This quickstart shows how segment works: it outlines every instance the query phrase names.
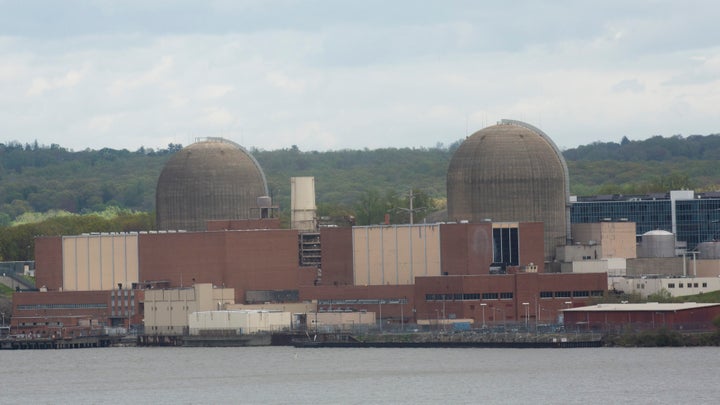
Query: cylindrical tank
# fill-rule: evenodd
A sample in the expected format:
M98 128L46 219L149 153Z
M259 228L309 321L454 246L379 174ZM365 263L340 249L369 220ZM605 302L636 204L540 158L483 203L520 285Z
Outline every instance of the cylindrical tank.
M676 256L675 247L675 238L673 234L669 232L661 230L654 230L644 233L642 236L641 242L638 248L637 253L639 258L667 258Z
M716 241L710 242L703 242L697 245L697 249L699 252L698 259L720 259L720 242Z
M548 136L535 127L518 121L504 120L498 124L481 130L468 137L455 152L449 165L447 177L448 220L458 222L465 220L480 222L490 217L494 222L544 222L545 261L552 261L555 257L556 247L565 244L570 237L569 222L569 177L566 163L560 151Z

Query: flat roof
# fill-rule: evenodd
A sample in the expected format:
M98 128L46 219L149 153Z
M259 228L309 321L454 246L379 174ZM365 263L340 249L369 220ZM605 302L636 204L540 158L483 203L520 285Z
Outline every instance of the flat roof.
M604 304L566 309L562 312L604 312L613 311L617 312L636 311L674 311L703 308L716 306L720 306L720 303L704 303L687 302L683 303L650 303Z

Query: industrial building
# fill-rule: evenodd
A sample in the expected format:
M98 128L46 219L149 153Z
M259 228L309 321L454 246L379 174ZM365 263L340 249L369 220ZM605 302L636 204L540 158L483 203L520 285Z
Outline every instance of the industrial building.
M603 195L584 197L573 197L571 203L571 220L572 224L583 223L614 222L627 221L636 223L638 236L653 231L661 230L672 234L678 243L678 248L694 251L701 243L714 241L720 238L720 192L696 193L691 190L677 190L666 193L656 193L645 195Z
M36 280L42 291L23 293L17 304L56 306L60 308L83 303L85 294L92 297L94 307L83 316L94 324L144 328L145 332L166 335L189 332L191 313L232 310L236 305L304 305L315 302L318 325L332 313L373 314L378 323L441 322L467 318L475 325L527 320L552 323L564 307L589 305L607 292L606 272L561 273L555 249L570 239L568 175L564 159L549 137L535 127L507 119L468 138L454 155L448 171L448 211L450 222L406 225L382 225L362 227L318 228L313 178L291 178L291 229L281 229L267 195L267 185L261 168L248 152L230 141L211 139L188 146L170 158L158 181L157 202L158 231L135 234L99 234L36 238ZM598 236L605 255L628 256L628 250L609 236ZM65 324L61 311L37 311L25 315ZM351 322L369 323L365 316ZM595 237L592 229L582 237ZM600 234L612 231L603 225ZM305 327L312 324L305 315Z
M681 330L711 330L715 329L713 322L720 314L720 303L697 303L687 302L685 303L655 303L633 304L600 304L563 310L565 329L572 330L618 331L663 328Z

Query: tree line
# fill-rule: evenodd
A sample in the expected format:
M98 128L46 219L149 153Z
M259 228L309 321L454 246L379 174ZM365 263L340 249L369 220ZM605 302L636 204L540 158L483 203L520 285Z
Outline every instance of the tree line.
M48 146L10 142L0 144L0 251L4 260L23 260L30 256L27 247L33 235L129 230L153 229L156 183L162 168L171 155L183 147L178 144L169 144L166 149L156 150L142 147L135 151L109 149L72 151L55 144ZM348 222L349 217L358 225L383 222L387 213L393 223L409 223L409 193L413 191L414 220L419 223L424 216L446 206L446 172L451 157L463 140L459 140L447 146L439 144L431 148L387 148L371 150L302 151L296 146L272 151L256 149L250 150L265 172L271 194L284 222L289 222L290 176L315 176L318 214L336 222ZM571 193L577 195L612 194L640 194L686 188L701 191L720 190L720 135L695 135L684 138L678 135L666 138L659 136L634 142L623 136L620 142L598 142L563 151L569 167ZM97 213L119 208L144 218L134 225L105 223L96 218L84 219ZM46 213L54 210L75 214L58 219L39 218L33 213ZM128 221L128 213L119 216ZM69 224L75 221L79 223L75 228Z

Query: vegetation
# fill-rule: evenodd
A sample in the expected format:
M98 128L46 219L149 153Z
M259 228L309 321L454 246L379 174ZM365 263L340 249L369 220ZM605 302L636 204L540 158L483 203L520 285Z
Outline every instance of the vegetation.
M0 145L0 260L24 260L32 256L33 236L72 233L152 229L156 182L165 163L182 145L172 144L161 150L140 148L136 151L105 149L74 152L55 144L48 146L8 142ZM460 140L449 146L439 144L433 148L390 148L373 150L301 151L297 146L273 151L250 150L266 173L273 202L281 207L280 218L289 219L290 176L315 176L318 215L345 222L354 217L357 224L382 223L387 213L393 223L409 223L410 191L413 193L414 220L419 223L427 214L446 207L446 173L450 158L460 144ZM578 195L609 194L637 194L687 188L705 191L720 189L720 135L694 136L685 138L678 136L666 138L658 136L643 141L599 142L563 151L569 166L572 193Z
M151 230L155 227L154 214L145 212L136 212L129 210L110 207L102 212L82 215L72 214L65 212L59 212L54 216L45 217L38 222L23 223L12 226L0 227L0 261L16 261L31 260L34 256L34 238L40 236L71 235L94 232L127 232Z

